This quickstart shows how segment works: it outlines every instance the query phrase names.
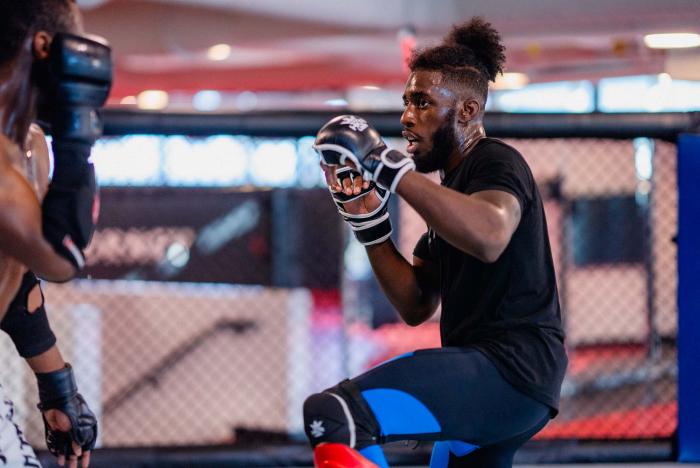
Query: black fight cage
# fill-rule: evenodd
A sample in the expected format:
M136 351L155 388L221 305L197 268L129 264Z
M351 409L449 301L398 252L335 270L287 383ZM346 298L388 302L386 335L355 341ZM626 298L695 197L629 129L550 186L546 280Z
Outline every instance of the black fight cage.
M337 113L297 112L246 114L172 114L106 110L102 151L107 162L95 164L118 174L101 189L102 209L100 225L88 253L89 265L85 277L67 284L45 284L46 305L62 351L75 368L79 387L100 420L100 449L93 455L93 466L311 466L311 454L303 438L301 404L306 396L410 349L440 346L436 319L414 329L401 324L373 278L362 249L347 232L326 192L311 144L316 130ZM486 114L486 134L510 142L529 162L544 199L571 364L562 390L561 414L515 456L518 462L671 460L677 421L677 178L677 135L700 129L700 118L694 113L597 114ZM0 343L7 363L1 380L30 442L40 450L44 446L33 378L4 337ZM407 256L427 226L403 200L391 204L396 246ZM396 466L427 463L431 444L403 443L387 447L389 461ZM401 150L399 113L360 113L393 145ZM278 165L294 176L282 182L254 177ZM119 175L129 161L137 173L151 174L137 182ZM209 175L194 182L190 175L199 170Z

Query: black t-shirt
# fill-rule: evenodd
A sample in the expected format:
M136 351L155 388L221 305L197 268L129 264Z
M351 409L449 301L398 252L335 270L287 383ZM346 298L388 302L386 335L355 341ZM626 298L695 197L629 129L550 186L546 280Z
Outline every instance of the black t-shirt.
M414 251L416 257L436 263L439 269L442 306L440 325L442 346L475 347L487 355L509 382L519 390L558 411L560 389L567 363L555 275L542 200L529 167L523 158L515 149L496 139L483 138L460 165L444 178L442 185L466 194L487 190L498 190L508 192L517 198L521 207L521 220L505 250L495 263L488 264L454 247L430 229L419 241Z

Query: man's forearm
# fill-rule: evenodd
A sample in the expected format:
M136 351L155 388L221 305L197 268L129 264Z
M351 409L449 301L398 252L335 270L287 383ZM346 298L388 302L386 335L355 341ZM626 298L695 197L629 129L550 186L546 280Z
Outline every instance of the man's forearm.
M56 252L52 246L40 235L36 235L34 239L30 244L33 253L25 255L23 259L17 258L21 262L38 276L43 279L53 282L66 282L73 278L75 274L75 269L72 264Z
M414 326L423 322L429 318L435 310L435 306L421 289L414 268L398 251L391 240L379 244L368 246L367 251L372 268L384 292L407 324Z
M5 253L13 257L28 268L33 271L40 277L49 281L58 282L62 282L70 280L75 274L75 270L71 263L66 260L58 254L46 240L38 232L34 233L20 233L9 230L5 230L0 227L0 237L3 241Z
M56 371L64 368L66 364L56 344L43 353L31 358L27 358L26 361L34 373L46 373Z

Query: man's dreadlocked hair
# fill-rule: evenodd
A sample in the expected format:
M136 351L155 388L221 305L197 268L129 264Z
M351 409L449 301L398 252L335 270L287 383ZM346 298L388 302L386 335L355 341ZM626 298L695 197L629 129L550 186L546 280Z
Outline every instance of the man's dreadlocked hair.
M502 73L505 60L505 48L501 42L501 38L498 32L489 23L478 17L474 17L469 21L461 25L453 27L452 31L444 38L442 43L434 47L415 52L409 63L410 71L423 70L436 71L441 72L447 81L456 85L470 88L484 98L485 103L488 90L488 83L496 79L497 74Z
M3 65L14 58L20 50L23 42L29 35L41 30L46 31L51 34L61 31L70 30L73 25L70 6L76 0L0 0L0 65Z

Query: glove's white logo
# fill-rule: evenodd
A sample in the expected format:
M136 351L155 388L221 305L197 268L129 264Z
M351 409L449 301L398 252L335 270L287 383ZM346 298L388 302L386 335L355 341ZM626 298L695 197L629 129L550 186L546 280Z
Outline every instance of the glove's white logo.
M311 434L314 438L318 438L322 437L325 433L325 429L323 426L323 422L319 420L314 420L310 425Z
M342 119L341 124L344 125L348 125L352 130L360 132L365 130L368 126L368 123L364 119L354 116L350 116L352 117L347 117Z

